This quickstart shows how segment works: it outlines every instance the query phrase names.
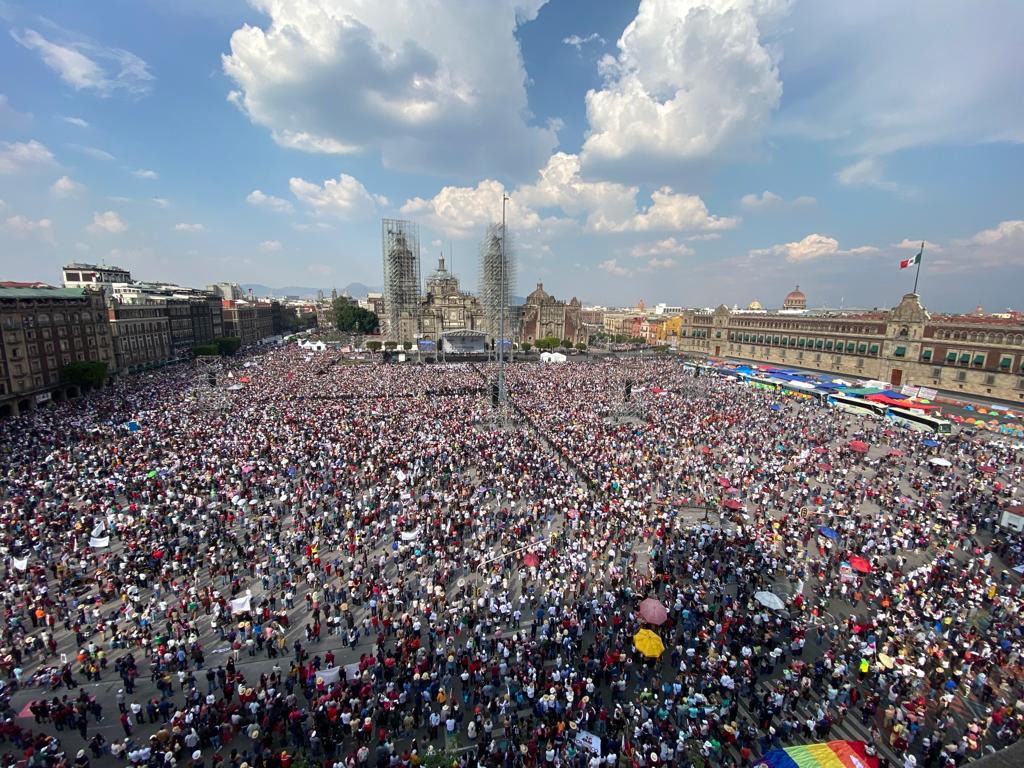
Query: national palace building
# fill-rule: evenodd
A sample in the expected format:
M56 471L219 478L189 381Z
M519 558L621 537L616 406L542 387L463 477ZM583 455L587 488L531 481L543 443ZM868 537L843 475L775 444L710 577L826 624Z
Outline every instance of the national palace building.
M806 310L806 297L798 289L787 295L782 311L763 311L755 301L747 310L730 309L723 305L713 310L687 310L665 321L658 338L674 343L683 354L732 359L809 369L888 382L894 386L909 385L1024 403L1024 319L1019 315L930 315L916 294L907 294L892 310Z

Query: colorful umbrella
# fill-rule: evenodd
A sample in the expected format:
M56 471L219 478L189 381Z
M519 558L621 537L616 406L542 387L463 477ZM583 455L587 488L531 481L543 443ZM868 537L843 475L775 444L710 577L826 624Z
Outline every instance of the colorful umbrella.
M528 567L537 567L540 561L539 556L532 552L528 552L523 559L524 564Z
M894 457L900 457L904 456L904 452L902 450L895 448L891 448L888 455Z
M761 758L753 763L759 768L830 768L878 768L878 757L867 755L865 743L860 741L832 741L825 743L809 744L769 750Z
M823 446L819 446L814 449L814 453L817 454L823 454L828 452L827 448Z
M149 471L146 476L148 478L152 478L156 476L158 471L154 470Z
M850 557L848 562L853 569L862 573L870 573L872 569L870 564L864 557L854 555Z
M996 471L995 467L988 465L983 465L978 468L980 472L987 474L994 474Z
M827 472L831 471L833 468L831 464L823 462L817 464L817 468L822 471Z
M849 443L849 448L853 451L859 453L867 453L870 447L866 442L858 440L854 440Z
M819 530L821 534L831 539L836 539L840 536L837 531L830 527L825 526L821 526Z
M660 625L665 623L668 617L667 610L659 601L653 598L647 598L640 603L638 610L639 614L644 621L653 625Z
M729 479L725 477L719 477L718 482L721 487L726 488L730 487L731 483Z
M739 500L735 499L728 499L723 502L723 507L732 510L738 510L742 509L742 504Z
M923 446L930 447L935 447L939 445L939 442L933 439L927 439L921 442Z
M658 635L649 629L641 629L633 637L635 647L640 653L649 658L659 658L665 649L664 643Z
M765 591L759 591L754 594L754 598L762 605L773 610L783 610L785 606L782 600L778 596L773 593Z

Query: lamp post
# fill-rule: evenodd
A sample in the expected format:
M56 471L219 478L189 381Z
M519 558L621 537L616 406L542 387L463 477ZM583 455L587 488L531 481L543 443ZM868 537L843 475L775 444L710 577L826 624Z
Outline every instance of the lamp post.
M501 247L499 324L498 355L498 371L497 376L499 404L504 407L507 400L507 395L504 371L505 345L505 307L507 295L506 278L506 203L510 198L503 191L502 208Z

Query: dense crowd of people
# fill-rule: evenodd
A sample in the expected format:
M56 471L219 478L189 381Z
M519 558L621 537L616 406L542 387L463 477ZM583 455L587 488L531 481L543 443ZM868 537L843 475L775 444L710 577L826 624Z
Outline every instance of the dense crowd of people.
M362 364L289 346L228 359L219 381L231 404L218 410L188 365L127 377L96 393L0 423L2 554L3 766L117 764L246 768L420 765L549 766L751 765L773 747L858 737L883 765L950 768L1017 740L1023 733L1021 537L998 526L1002 511L1020 503L1024 453L965 431L939 437L685 370L679 359L509 365L510 410L497 420L487 397L488 365ZM633 642L643 627L658 633L665 652L645 656ZM643 619L637 607L651 597L665 609L658 622Z

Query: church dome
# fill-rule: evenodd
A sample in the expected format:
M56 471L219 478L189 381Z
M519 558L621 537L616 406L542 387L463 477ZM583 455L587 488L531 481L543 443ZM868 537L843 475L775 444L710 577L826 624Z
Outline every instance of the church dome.
M747 309L757 311L763 310L763 306L759 300L755 299L748 304Z
M785 299L783 305L784 309L806 309L807 304L805 294L799 290L799 285L797 285L795 289L788 294Z

